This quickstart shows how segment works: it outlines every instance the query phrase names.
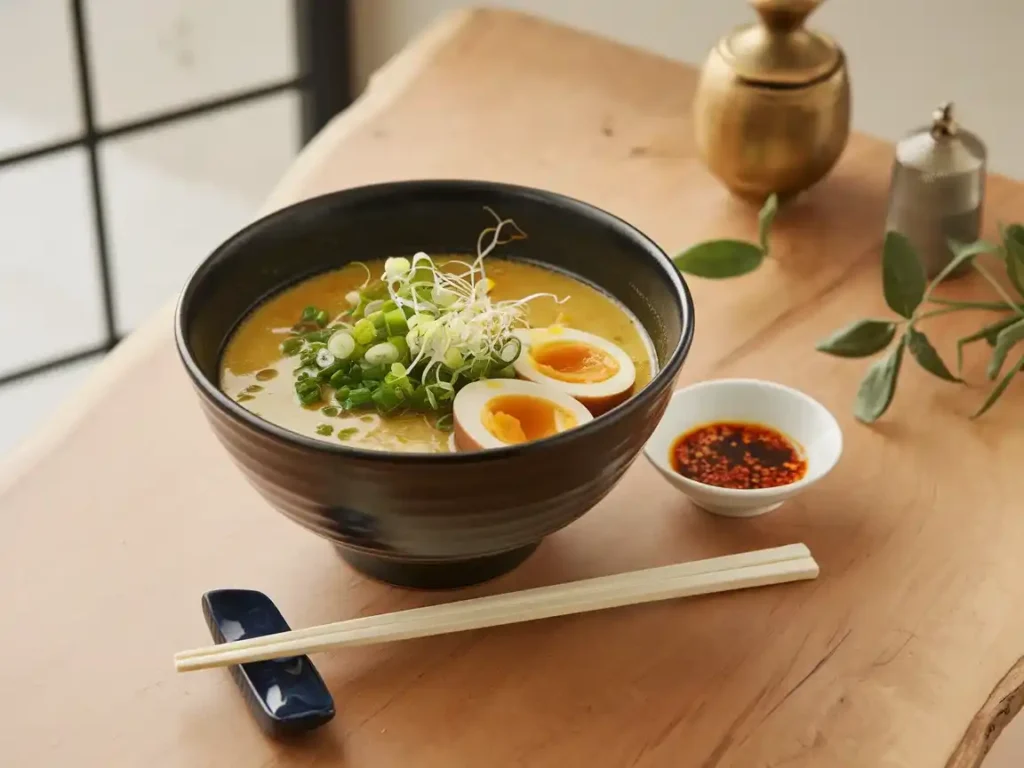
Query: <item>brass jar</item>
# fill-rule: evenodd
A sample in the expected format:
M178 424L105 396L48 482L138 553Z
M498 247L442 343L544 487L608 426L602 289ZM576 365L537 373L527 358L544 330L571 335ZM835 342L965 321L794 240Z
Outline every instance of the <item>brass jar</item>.
M850 88L845 56L837 44L827 36L805 29L804 20L821 0L749 0L760 16L759 23L734 30L719 41L703 66L694 101L695 138L699 152L710 170L735 194L759 202L773 192L786 198L812 186L830 172L846 145L850 128Z

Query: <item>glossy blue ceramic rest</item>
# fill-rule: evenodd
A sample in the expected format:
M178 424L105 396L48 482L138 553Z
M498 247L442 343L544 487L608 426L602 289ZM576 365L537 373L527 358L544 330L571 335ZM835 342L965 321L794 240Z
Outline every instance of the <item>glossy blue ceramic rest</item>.
M229 669L257 722L272 737L281 737L311 730L331 720L335 713L333 700L320 675L306 655L284 659L263 661L233 666ZM222 589L204 593L202 600L203 612L215 642L222 643L289 631L289 626L276 606L265 594L254 590Z

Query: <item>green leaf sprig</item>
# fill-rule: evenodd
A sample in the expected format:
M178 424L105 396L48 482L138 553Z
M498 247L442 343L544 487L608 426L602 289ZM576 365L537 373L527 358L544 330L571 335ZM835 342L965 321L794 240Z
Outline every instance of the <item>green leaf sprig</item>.
M898 232L887 232L882 253L883 294L888 306L899 316L896 320L864 319L855 321L816 344L817 350L841 358L863 358L889 350L869 368L860 385L853 410L858 419L869 424L882 416L891 406L905 351L926 371L947 382L962 383L963 349L983 339L993 350L986 374L995 384L972 418L980 417L995 404L1017 374L1024 369L1024 269L1024 223L1000 228L1001 242L998 246L981 240L971 243L949 242L955 258L930 282L911 243ZM706 241L687 248L672 260L682 273L704 278L721 279L744 275L757 269L769 254L769 233L779 206L776 194L770 195L759 212L758 243L727 239ZM949 368L918 324L930 318L962 311L988 311L1004 315L956 341L956 375ZM990 301L960 301L934 297L934 290L959 268L969 265L989 283L998 299ZM976 257L988 255L1005 270L1012 293Z
M867 357L887 349L899 332L896 345L870 367L862 380L855 400L854 415L869 424L881 417L891 404L897 383L904 351L908 351L920 367L944 381L961 383L963 347L983 339L993 347L993 355L987 370L989 379L998 381L971 418L979 417L994 405L1017 373L1024 369L1024 354L1003 372L1007 357L1024 339L1024 226L1016 224L1003 230L1001 246L981 241L968 244L950 242L955 257L929 284L913 245L898 232L887 232L882 253L883 294L887 304L899 317L896 321L872 319L856 321L819 342L816 348L821 352L845 358ZM951 371L919 326L920 322L932 317L968 310L983 310L1003 313L1007 316L957 340L957 375ZM968 263L992 286L999 301L957 301L932 297L935 289L958 268ZM1017 296L1012 296L976 257L990 254L1004 267Z
M767 199L759 213L758 220L758 243L729 239L712 240L699 243L685 250L672 260L681 272L699 277L713 279L722 279L740 276L755 271L769 254L769 233L778 209L778 200L776 195L772 194Z

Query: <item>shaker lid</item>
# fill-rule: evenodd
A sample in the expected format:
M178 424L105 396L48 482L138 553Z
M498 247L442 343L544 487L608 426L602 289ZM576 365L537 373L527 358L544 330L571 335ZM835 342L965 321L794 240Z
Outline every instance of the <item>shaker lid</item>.
M808 30L803 25L806 16L818 6L821 0L748 0L760 16L760 23L739 28L719 41L719 49L722 57L742 79L757 83L796 86L809 83L826 76L839 66L842 59L841 51L834 41L826 35Z
M948 102L934 110L931 124L912 133L899 142L896 148L896 158L901 165L925 173L938 176L970 172L979 169L985 163L985 149L979 139L959 126L953 118L953 104Z

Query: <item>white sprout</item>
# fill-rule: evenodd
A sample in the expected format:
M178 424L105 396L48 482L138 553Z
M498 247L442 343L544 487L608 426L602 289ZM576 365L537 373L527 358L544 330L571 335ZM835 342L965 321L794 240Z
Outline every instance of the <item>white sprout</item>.
M445 391L453 390L452 382L442 379L442 365L452 370L456 376L471 367L476 360L509 361L518 353L518 345L510 347L513 330L527 326L525 307L529 302L542 297L551 298L560 304L566 300L549 293L536 293L517 300L492 301L489 295L493 282L486 276L485 259L497 246L525 238L526 234L510 219L502 219L490 208L485 209L495 218L496 224L483 230L478 238L476 259L471 263L449 259L441 270L425 252L416 253L411 260L400 257L387 259L383 275L390 298L398 307L410 307L415 314L410 318L406 339L413 357L410 369L425 362L421 378L426 382L428 373L433 372L436 386ZM434 400L428 388L428 399Z

